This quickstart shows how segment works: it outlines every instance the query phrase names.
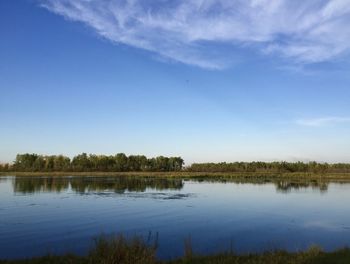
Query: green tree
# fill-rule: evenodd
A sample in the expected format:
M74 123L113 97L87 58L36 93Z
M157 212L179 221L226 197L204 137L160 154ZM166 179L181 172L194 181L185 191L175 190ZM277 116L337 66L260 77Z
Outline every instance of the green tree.
M72 159L72 166L73 170L78 171L89 171L92 167L91 161L90 160L86 153L83 153L76 156Z
M123 153L118 153L115 157L115 170L118 171L126 171L127 169L128 161L128 157Z
M36 154L31 154L28 153L24 154L18 154L14 163L14 166L16 170L31 171L33 171L35 162L38 157L38 155Z

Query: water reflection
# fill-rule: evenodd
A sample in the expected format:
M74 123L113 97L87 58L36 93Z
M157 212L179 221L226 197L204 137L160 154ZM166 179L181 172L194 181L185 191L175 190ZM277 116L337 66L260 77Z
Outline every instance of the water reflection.
M84 194L94 192L101 192L106 191L118 193L131 192L145 192L147 188L159 191L164 190L180 190L183 186L183 181L180 179L143 178L117 177L72 177L15 177L13 183L14 192L17 193L27 194L39 192L62 192L67 190L70 188L77 193Z
M297 182L279 181L275 182L276 187L277 191L284 193L288 193L297 190L306 189L311 188L316 191L321 191L319 192L323 193L327 192L328 188L329 182L321 181L314 180L314 181L301 182Z
M277 192L282 193L288 193L305 189L310 189L323 193L327 192L329 184L335 181L324 179L289 179L285 179L270 177L247 177L243 176L241 177L237 177L233 178L227 177L218 177L214 178L210 177L197 177L194 181L201 182L208 182L213 183L218 182L222 183L251 184L261 185L268 184L274 184ZM337 183L342 184L348 183L348 181L336 181Z
M0 183L3 182L7 181L7 177L1 177L0 175Z
M251 178L239 177L231 178L217 177L215 178L201 177L181 179L167 178L141 177L13 177L13 189L15 193L28 194L39 192L55 192L59 193L70 189L75 192L80 194L84 194L100 192L112 192L121 194L127 192L145 192L148 188L159 191L166 190L181 190L187 181L198 182L247 184L247 183L260 185L273 183L277 192L284 193L312 188L314 190L323 193L327 192L330 181L325 179L315 180L290 179L256 178ZM0 180L6 180L6 178L0 178Z

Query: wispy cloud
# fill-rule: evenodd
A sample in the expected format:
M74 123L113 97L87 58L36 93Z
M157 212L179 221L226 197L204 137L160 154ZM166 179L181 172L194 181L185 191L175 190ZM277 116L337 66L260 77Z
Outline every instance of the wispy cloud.
M304 64L314 63L332 60L350 52L350 0L310 0L306 1L276 0L163 0L146 1L140 0L38 0L43 7L68 19L85 23L95 30L101 36L116 43L120 43L147 50L172 60L205 68L219 69L231 64L237 47L254 49L263 53L267 56L274 54L287 58L294 62Z
M321 118L305 119L300 119L295 122L298 124L304 126L319 127L324 126L337 124L342 123L350 123L350 117L325 117Z

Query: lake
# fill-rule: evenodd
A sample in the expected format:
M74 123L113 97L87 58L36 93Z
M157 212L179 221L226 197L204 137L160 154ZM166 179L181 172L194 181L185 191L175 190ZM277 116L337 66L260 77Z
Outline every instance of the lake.
M279 249L294 251L302 250L316 244L327 250L331 250L350 245L350 183L316 181L308 182L302 181L266 180L188 179L174 179L114 177L27 177L1 176L0 181L0 258L18 258L42 255L48 253L58 253L73 252L84 255L93 244L93 238L103 234L109 235L122 233L129 237L139 235L145 238L158 238L159 247L158 252L160 258L173 258L183 254L185 240L191 239L194 251L198 253L209 253L231 250L240 253Z

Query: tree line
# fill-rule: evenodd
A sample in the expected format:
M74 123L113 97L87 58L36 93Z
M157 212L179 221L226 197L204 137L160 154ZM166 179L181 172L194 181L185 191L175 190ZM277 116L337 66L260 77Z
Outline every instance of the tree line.
M178 171L201 172L207 172L260 173L291 173L295 172L300 173L350 173L350 163L333 163L335 164L312 162L259 162L236 162L228 163L224 162L218 163L195 163L185 168L184 161L181 157L168 157L160 156L153 158L148 158L143 155L132 155L128 156L123 153L119 153L115 155L99 155L82 153L72 158L62 155L53 155L49 156L25 153L27 154L18 154L13 164L0 164L0 171L21 171L28 172L37 171L48 172L52 171L83 172L94 171L111 172L145 171L154 172Z
M53 155L49 156L25 153L27 154L18 154L13 164L6 164L0 165L0 170L5 171L43 172L58 171L68 171L81 172L90 171L113 172L136 171L178 171L182 170L185 161L180 157L168 157L160 156L153 158L148 158L143 155L132 155L128 156L123 153L119 153L115 155L99 155L82 153L70 159L69 157L62 155Z
M224 162L218 163L194 163L189 167L187 169L188 171L199 172L258 172L262 173L266 172L273 173L284 173L288 172L309 173L350 173L350 163L337 163L333 164L325 163L319 163L314 161L306 163L302 162L282 162L238 162L228 163Z

